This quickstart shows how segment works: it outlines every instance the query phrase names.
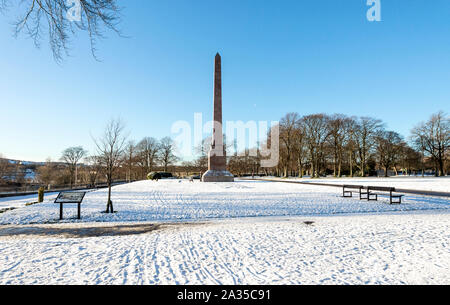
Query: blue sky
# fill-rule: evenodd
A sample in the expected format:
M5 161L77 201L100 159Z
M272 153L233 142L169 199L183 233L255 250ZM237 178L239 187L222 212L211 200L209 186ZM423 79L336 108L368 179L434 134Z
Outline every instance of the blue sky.
M271 121L280 119L285 113L295 111L302 115L321 112L373 116L383 120L389 128L407 136L414 125L440 110L449 112L450 90L450 0L381 0L382 22L368 22L366 18L366 0L308 0L282 1L230 0L176 0L156 1L120 1L124 7L121 27L126 39L107 32L107 39L98 43L98 54L103 61L97 62L92 58L85 33L79 33L72 41L71 56L59 65L54 62L46 41L39 50L25 37L13 38L11 24L15 15L14 11L0 18L0 153L9 158L43 161L48 157L58 159L63 149L80 144L90 151L94 151L91 135L99 135L110 118L120 116L126 123L131 138L138 140L145 136L160 138L171 134L171 125L178 120L193 121L194 112L202 112L205 120L210 118L212 110L213 62L216 51L222 54L224 120L264 120Z

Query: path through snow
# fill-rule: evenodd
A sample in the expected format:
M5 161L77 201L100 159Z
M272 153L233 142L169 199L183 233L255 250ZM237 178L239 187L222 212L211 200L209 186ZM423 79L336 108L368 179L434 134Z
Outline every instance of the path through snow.
M438 214L378 215L323 217L260 218L219 221L195 225L171 225L149 233L136 235L78 238L20 236L0 237L0 284L450 284L449 213ZM314 225L305 225L304 220L314 221Z

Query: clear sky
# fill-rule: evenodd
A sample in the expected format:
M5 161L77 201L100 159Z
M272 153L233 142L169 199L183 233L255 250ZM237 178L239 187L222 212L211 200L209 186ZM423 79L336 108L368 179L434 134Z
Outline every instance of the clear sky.
M16 12L0 17L0 153L9 158L42 161L49 157L57 160L64 148L81 145L90 151L94 150L91 135L99 135L108 119L120 116L126 123L132 139L139 140L146 135L161 138L171 134L171 125L178 120L193 121L194 112L202 112L205 120L211 118L214 56L218 51L222 54L224 120L279 120L285 113L295 111L302 115L321 112L373 116L386 122L388 128L407 136L414 125L440 110L450 111L450 0L381 0L382 22L368 22L366 18L366 0L221 0L169 0L161 1L135 0L119 1L123 7L121 29L129 38L118 37L113 33L107 33L107 39L97 45L102 62L95 61L90 53L86 35L80 34L72 41L72 55L59 65L54 62L46 41L39 50L25 37L13 38L11 24Z

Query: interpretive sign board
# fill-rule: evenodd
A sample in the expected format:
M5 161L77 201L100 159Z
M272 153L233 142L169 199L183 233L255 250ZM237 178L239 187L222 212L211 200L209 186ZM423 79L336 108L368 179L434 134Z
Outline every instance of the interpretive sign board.
M60 192L56 199L55 198L55 203L59 203L60 205L60 220L64 219L63 218L63 204L70 203L77 203L78 205L78 219L82 218L81 217L81 204L83 200L86 193L87 192Z

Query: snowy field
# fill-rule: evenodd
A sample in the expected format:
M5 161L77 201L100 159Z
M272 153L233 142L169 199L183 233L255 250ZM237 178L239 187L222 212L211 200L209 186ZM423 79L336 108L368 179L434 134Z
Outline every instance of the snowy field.
M330 177L317 179L303 178L288 178L288 180L307 182L320 183L343 184L355 184L367 186L381 186L394 187L400 189L406 189L441 192L450 192L450 177L431 177L427 176L422 178L418 176L395 176L390 178L378 177L352 177L336 178ZM278 179L276 178L271 176L271 179ZM283 179L277 178L283 180L287 179Z
M364 215L325 217L307 217L264 218L226 220L193 224L162 225L159 229L143 234L79 238L65 238L51 235L39 236L32 232L42 227L51 230L55 225L35 225L27 232L10 228L8 236L0 236L0 284L446 284L450 284L450 266L449 231L450 213L430 214L422 212L396 215ZM66 224L62 227L79 226L84 224ZM304 220L315 221L312 225L305 224ZM0 233L10 227L0 227Z
M37 201L37 195L32 194L34 195L26 195L22 196L8 197L0 198L0 210L6 208L21 208L25 206L28 203ZM45 195L47 200L54 200L58 194L57 192L53 193L46 193Z
M360 201L356 198L341 198L340 188L258 181L238 181L234 183L203 184L197 181L162 180L158 182L144 181L113 187L113 201L117 214L104 214L107 190L88 192L82 206L82 220L75 220L76 205L67 205L64 210L66 220L60 223L58 205L52 203L55 195L46 196L44 203L26 207L21 204L32 200L28 198L15 198L17 209L0 214L0 284L450 284L450 198L407 195L402 205L389 205L386 196L377 202ZM446 189L450 180L440 178L429 184L435 189ZM1 200L5 207L11 200Z
M356 198L341 198L341 192L340 188L301 185L260 181L238 181L234 183L214 183L206 185L197 181L193 183L186 180L162 180L158 181L143 181L114 187L112 198L115 210L119 212L111 216L100 212L106 209L106 204L107 189L87 193L82 205L82 222L138 221L178 221L244 217L273 216L330 215L352 213L366 213L398 211L433 210L450 210L450 198L440 197L428 197L417 195L409 195L405 196L401 205L389 205L387 197L382 197L376 202L361 201ZM0 214L0 224L17 224L46 223L59 220L59 206L53 203L54 197L45 198L44 203L18 209ZM65 205L64 212L68 222L73 222L76 215L76 205ZM441 181L450 182L446 179Z

